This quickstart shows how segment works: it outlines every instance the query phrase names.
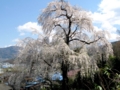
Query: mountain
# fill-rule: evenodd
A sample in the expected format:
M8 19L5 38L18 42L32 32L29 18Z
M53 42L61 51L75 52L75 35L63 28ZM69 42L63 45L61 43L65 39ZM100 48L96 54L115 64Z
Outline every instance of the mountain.
M0 49L0 61L10 60L14 59L17 55L19 51L20 47L16 46L9 46L11 47L1 48Z
M113 47L114 55L118 57L120 57L120 41L117 41L112 43Z

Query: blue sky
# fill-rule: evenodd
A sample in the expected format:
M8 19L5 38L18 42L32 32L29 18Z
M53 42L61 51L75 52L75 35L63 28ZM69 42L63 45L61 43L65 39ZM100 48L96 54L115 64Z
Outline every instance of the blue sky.
M1 0L0 5L0 12L1 10L0 17L0 47L5 47L11 45L15 45L17 40L22 39L28 36L32 36L31 32L30 27L34 27L39 29L41 28L37 23L37 18L41 12L41 10L45 8L49 2L53 1L51 0ZM115 40L116 34L116 29L119 28L120 22L120 13L118 13L120 10L120 0L67 0L71 5L75 5L80 7L90 12L92 16L94 25L97 30L105 29L110 32L112 37L111 40ZM114 4L116 5L111 5L110 3Z

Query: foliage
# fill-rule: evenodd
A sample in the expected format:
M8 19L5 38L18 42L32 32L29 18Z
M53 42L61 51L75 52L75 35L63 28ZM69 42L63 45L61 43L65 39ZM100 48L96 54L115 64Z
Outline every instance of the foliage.
M112 64L113 61L116 62L115 59L117 58L113 57L110 57L110 61L110 62L108 63L104 64L101 68L100 66L100 71L96 72L93 79L92 79L89 77L87 77L81 78L79 73L81 72L79 72L76 77L76 78L71 86L73 85L74 90L81 90L79 89L84 90L119 90L120 88L120 69L119 71L116 67L115 69L116 64L113 63L111 68L111 64L110 63L111 61ZM120 62L119 64L117 64L119 67Z

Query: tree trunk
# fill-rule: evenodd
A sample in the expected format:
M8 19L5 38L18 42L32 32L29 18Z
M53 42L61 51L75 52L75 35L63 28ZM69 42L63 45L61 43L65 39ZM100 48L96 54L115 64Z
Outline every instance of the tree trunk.
M69 66L67 61L65 60L62 61L61 69L63 78L62 83L62 90L69 90L68 83L68 75L67 77L68 68ZM65 43L69 46L69 36L67 34L66 37ZM64 59L65 59L65 58L64 57Z
M70 36L66 35L66 39L65 43L69 46L69 37Z
M68 67L67 62L62 61L62 65L61 69L63 78L62 83L62 90L69 90L68 85L68 76L67 78Z
M31 76L32 70L34 63L34 61L32 61L30 66L29 75L30 76Z

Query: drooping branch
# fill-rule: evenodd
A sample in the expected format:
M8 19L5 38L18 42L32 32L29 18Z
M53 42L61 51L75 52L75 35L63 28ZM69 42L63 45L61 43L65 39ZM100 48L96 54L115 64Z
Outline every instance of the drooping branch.
M65 14L62 14L56 17L57 18L64 16L66 17L66 15Z
M48 66L52 67L51 64L50 64L45 60L43 60Z
M75 33L78 29L78 25L77 25L74 31L73 31L70 36L71 38L74 34L75 36Z
M101 37L93 41L89 42L82 40L81 40L77 38L71 39L69 42L76 40L82 42L86 44L90 44L96 42L101 39Z

